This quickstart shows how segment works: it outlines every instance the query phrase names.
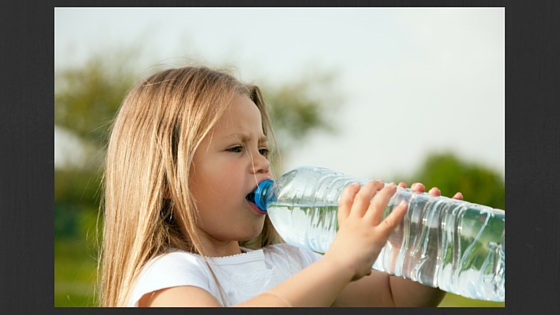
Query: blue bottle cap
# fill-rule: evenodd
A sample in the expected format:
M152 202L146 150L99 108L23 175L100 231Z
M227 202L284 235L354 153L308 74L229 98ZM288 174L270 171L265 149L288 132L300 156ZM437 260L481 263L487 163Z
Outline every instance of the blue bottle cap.
M266 204L266 198L262 198L268 193L268 191L274 182L273 180L269 179L262 181L257 187L255 191L255 203L259 209L263 211L267 211Z

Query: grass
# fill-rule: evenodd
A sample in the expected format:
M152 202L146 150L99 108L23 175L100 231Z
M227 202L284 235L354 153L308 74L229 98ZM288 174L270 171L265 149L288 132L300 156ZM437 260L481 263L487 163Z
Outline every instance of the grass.
M85 241L81 240L66 239L55 241L54 291L55 293L54 299L55 307L84 307L97 306L94 302L95 283L97 277L96 272L96 259L90 256L91 252L88 248Z
M55 236L54 251L54 307L90 307L97 306L94 300L95 294L95 287L97 279L97 252L94 246L95 224L96 224L97 214L90 210L82 209L84 210L72 212L74 219L71 223L75 225L74 233L59 233ZM56 215L64 214L62 211L54 214ZM55 216L55 228L58 221Z
M505 307L505 302L495 302L478 300L470 299L464 297L449 293L447 293L445 299L440 303L439 307L445 308L454 307L477 307L488 308Z

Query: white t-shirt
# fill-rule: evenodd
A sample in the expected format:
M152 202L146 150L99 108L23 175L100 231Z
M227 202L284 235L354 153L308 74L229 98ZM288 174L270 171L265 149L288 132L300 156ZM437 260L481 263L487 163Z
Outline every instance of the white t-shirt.
M149 261L142 270L133 288L129 302L129 306L138 306L139 299L145 294L162 289L178 286L195 286L210 292L223 306L231 306L245 301L276 286L319 259L322 255L285 244L276 244L257 250L251 250L243 248L244 253L232 256L207 258L221 286L226 297L224 302L221 296L218 286L202 257L198 255L179 250L172 250Z

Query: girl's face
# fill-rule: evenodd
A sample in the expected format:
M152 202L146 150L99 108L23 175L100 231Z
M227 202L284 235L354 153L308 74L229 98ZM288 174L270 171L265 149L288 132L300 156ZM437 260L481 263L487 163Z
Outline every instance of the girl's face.
M246 196L252 192L262 180L271 178L269 161L266 157L268 153L267 140L263 132L260 111L252 100L244 95L236 95L218 121L203 140L195 153L191 170L189 185L199 211L200 221L196 223L204 246L214 248L238 248L238 241L248 240L258 235L262 230L266 213L260 210L252 203L247 200Z

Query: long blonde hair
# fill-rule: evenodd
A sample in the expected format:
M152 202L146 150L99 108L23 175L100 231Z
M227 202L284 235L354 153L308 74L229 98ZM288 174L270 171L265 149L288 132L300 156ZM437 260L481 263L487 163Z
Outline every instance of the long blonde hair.
M197 210L189 188L189 170L195 151L202 140L220 117L236 93L246 95L256 104L261 113L264 134L273 139L271 124L260 90L256 85L242 84L227 72L192 66L165 70L152 75L132 88L124 100L112 125L107 151L104 178L104 205L101 209L104 213L103 239L100 254L100 276L99 297L102 306L127 306L131 286L145 263L172 247L206 256L194 227L197 219ZM260 248L280 241L267 216L263 230L257 238L239 244L252 248Z

